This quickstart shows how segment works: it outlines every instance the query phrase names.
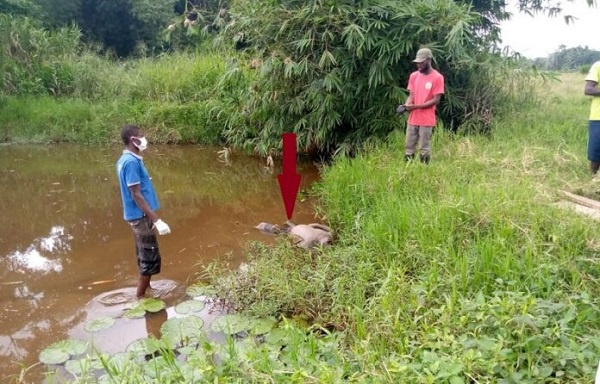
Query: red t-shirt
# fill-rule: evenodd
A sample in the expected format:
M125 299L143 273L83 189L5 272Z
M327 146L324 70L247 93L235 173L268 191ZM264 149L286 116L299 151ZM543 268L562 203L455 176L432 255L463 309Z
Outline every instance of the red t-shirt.
M418 71L411 73L408 84L408 89L412 96L412 100L413 104L422 104L432 99L435 95L444 93L444 77L434 69L428 74L424 74ZM425 126L432 127L436 125L436 105L423 109L416 109L411 111L408 120L408 124L418 126Z

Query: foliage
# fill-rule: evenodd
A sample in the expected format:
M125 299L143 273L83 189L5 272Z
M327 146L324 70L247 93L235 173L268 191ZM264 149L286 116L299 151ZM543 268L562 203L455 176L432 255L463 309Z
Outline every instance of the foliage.
M10 15L31 16L36 15L39 17L43 17L40 13L41 9L34 1L30 0L0 0L0 15Z
M88 349L88 343L84 341L76 339L66 339L53 343L40 352L39 358L42 363L50 365L57 364L61 364L67 361L72 356L77 356L82 354Z
M29 18L19 18L0 14L0 71L3 75L2 93L26 95L24 94L38 94L47 92L56 96L71 92L73 79L71 70L66 63L73 64L78 53L80 34L76 28L67 27L52 31L42 28L39 23Z
M227 11L230 0L179 0L175 7L175 12L177 16L173 18L176 21L169 25L165 34L165 40L172 49L180 51L191 48L205 50L207 46L212 40L213 37L220 32L229 20L229 15Z
M135 53L141 56L146 56L146 51L158 53L161 49L160 33L168 24L172 16L176 0L162 1L158 2L149 0L125 0L121 1L101 0L81 0L81 25L85 35L89 40L102 42L105 48L113 50L117 56L122 57Z
M392 112L406 96L405 87L410 73L415 70L412 60L418 48L425 44L434 50L435 64L447 78L447 91L444 96L441 117L445 124L456 128L472 115L481 122L499 100L496 96L504 91L498 65L507 61L498 54L489 53L491 43L472 32L479 18L468 6L441 1L410 2L379 0L359 3L345 1L332 3L326 2L289 1L281 4L274 2L234 2L231 9L232 21L226 29L226 37L249 44L247 63L258 71L257 79L238 114L227 127L225 135L234 146L248 147L265 156L281 147L281 132L296 132L301 151L316 153L353 153L365 141L383 137L405 123Z
M82 9L82 0L36 0L42 14L36 16L32 15L32 17L41 22L46 26L50 28L62 27L74 24L82 25L80 22L82 14L86 13L86 10Z
M90 320L85 323L84 328L87 332L96 332L112 327L116 321L113 317L103 317L95 318Z
M546 383L587 382L593 375L600 355L598 242L595 222L553 205L558 199L557 191L564 188L598 198L598 181L588 176L584 151L589 101L580 91L584 76L571 74L540 86L538 102L518 104L487 136L456 136L440 130L434 135L432 163L428 166L402 162L402 133L392 137L387 145L374 146L354 158L342 158L323 170L322 182L314 189L321 202L318 208L340 235L333 247L312 253L280 244L270 247L258 245L251 249L250 266L233 272L214 264L206 269L217 295L242 312L213 327L231 332L250 329L249 316L258 314L311 320L308 330L285 320L276 328L260 323L262 336L251 338L232 337L220 344L204 339L199 322L174 319L161 329L164 340L143 339L131 345L129 359L101 356L106 382L293 382L336 383L340 382L449 383L487 382L502 383ZM196 290L207 285L199 284L188 292L191 296L207 294Z
M560 82L542 84L539 102L522 104L503 120L497 122L489 137L456 137L441 131L434 136L434 160L429 166L402 163L402 136L353 159L339 159L323 172L323 181L316 190L322 202L320 209L341 235L334 248L312 254L280 246L255 248L252 252L252 269L230 272L216 267L210 268L218 294L239 309L252 314L296 314L333 329L343 329L348 381L416 383L447 382L551 383L588 381L595 371L600 350L600 334L598 326L598 244L591 220L553 206L557 189L581 187L585 191L597 191L597 181L589 181L585 157L585 123L590 102L579 91L583 78L571 76Z
M560 45L558 50L552 53L546 58L538 58L534 60L534 64L540 68L549 70L566 71L578 70L585 67L589 68L593 63L600 60L600 51L592 50L587 47L576 46L578 47L567 48L565 45Z
M62 90L60 98L26 96L5 98L0 104L0 115L3 120L0 136L1 141L58 142L108 142L118 139L113 130L127 121L134 121L145 126L151 140L156 143L189 143L216 144L222 141L221 133L228 115L219 113L229 102L228 92L233 94L247 86L246 74L240 73L238 77L228 82L227 88L223 88L219 77L225 72L225 65L222 58L216 55L207 55L201 58L186 54L166 55L160 58L139 60L128 63L112 63L89 52L78 57L66 58L58 63L65 82L54 82L54 89ZM35 86L36 94L49 92L42 84L34 82L39 75L33 68L31 73L18 73L24 86L30 80ZM13 89L9 88L0 93L12 94ZM45 60L38 67L45 68L48 64ZM48 53L38 53L38 57L46 57ZM10 71L5 77L10 78ZM47 61L56 59L48 57Z
M166 306L165 302L159 299L151 298L145 298L138 301L124 312L124 317L135 318L144 317L147 312L158 312L164 309Z

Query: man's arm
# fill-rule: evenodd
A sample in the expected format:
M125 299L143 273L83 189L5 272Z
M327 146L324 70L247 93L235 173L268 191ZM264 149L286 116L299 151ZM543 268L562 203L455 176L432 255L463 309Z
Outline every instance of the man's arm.
M128 187L136 204L153 223L156 223L160 219L158 215L153 211L152 211L150 207L144 198L141 192L141 188L140 184L136 184Z
M600 90L598 87L598 83L594 81L588 80L587 79L585 87L584 94L590 96L600 96Z
M425 109L433 106L439 104L441 98L441 94L435 94L432 99L422 104L410 104L409 106L408 101L406 105L408 111L411 111L417 109Z

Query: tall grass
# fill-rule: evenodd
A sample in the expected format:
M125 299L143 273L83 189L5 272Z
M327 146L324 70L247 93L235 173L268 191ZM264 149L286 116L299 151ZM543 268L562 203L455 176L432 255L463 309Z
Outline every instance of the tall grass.
M105 142L117 139L118 128L126 123L137 123L143 125L153 143L191 143L214 144L225 142L225 127L231 122L229 116L234 112L241 117L240 101L244 100L251 77L247 71L235 70L226 75L228 63L226 58L234 55L226 52L215 53L206 48L200 55L182 52L121 62L108 55L100 56L93 48L82 45L80 33L76 27L48 30L34 20L0 15L0 72L2 76L0 87L0 140L16 142ZM238 127L243 127L245 123L242 118Z
M24 142L106 142L118 140L118 128L128 121L143 125L152 141L158 143L193 143L216 144L224 141L223 132L229 115L222 110L236 108L236 101L229 97L231 88L243 91L246 86L245 74L238 76L223 84L221 77L227 65L221 56L208 54L199 57L182 53L174 55L123 63L112 62L88 52L72 63L70 81L70 96L57 97L53 95L5 96L0 99L0 114L3 123L0 128L1 141Z
M256 252L254 286L222 287L221 292L238 307L262 315L277 312L307 316L315 322L343 330L352 381L383 382L487 382L591 382L600 352L597 245L594 221L554 207L562 189L590 190L595 183L587 173L585 154L588 101L582 94L582 79L567 76L564 83L544 84L539 104L524 105L495 125L492 137L461 137L440 131L435 133L433 163L429 166L404 163L401 131L384 146L377 147L354 159L341 159L324 171L318 193L322 200L321 208L335 228L341 229L341 237L334 249L313 255L272 249Z

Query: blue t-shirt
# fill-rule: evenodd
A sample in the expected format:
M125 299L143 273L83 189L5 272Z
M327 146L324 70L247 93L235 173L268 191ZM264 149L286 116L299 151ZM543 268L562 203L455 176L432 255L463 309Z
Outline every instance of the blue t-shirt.
M159 207L159 203L156 195L155 190L146 168L144 165L141 157L128 150L124 150L122 155L116 165L116 169L120 185L124 216L124 219L128 221L142 218L144 214L142 210L138 207L134 200L129 187L133 185L140 184L141 192L144 198L152 211L156 211Z

